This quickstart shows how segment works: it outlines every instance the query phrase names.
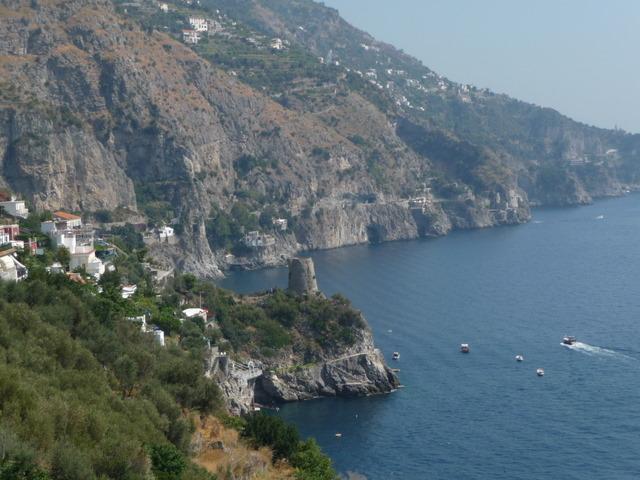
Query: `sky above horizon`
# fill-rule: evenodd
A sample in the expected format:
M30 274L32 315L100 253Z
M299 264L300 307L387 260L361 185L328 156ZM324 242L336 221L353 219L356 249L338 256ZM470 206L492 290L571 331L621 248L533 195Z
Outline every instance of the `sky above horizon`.
M521 0L324 0L324 4L338 9L344 18L354 25L418 58L428 67L454 81L472 84L543 106L554 108L575 119L588 124L609 128L617 126L633 133L640 133L640 91L636 79L640 71L637 48L640 44L640 0L538 0L534 2Z

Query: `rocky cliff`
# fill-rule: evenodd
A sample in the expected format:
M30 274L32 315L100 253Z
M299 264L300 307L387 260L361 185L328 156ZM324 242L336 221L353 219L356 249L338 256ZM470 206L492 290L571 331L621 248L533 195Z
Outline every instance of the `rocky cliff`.
M355 330L356 340L347 347L327 348L310 356L308 351L304 353L298 344L278 352L277 357L247 360L243 363L235 362L219 356L217 349L212 354L211 363L220 362L211 370L209 375L217 379L223 393L228 410L236 414L251 412L255 405L272 405L285 402L300 401L332 396L351 397L389 393L401 386L398 377L385 363L382 353L375 348L372 333L363 318L362 326ZM228 360L234 366L227 366Z
M206 276L218 276L228 267L252 268L282 263L296 251L445 234L452 229L486 227L528 221L530 205L586 203L596 196L616 195L639 184L639 137L582 126L556 113L447 81L411 58L349 26L334 11L309 1L274 0L233 2L208 0L199 7L170 2L170 15L158 16L158 5L148 0L131 5L105 0L0 0L0 187L21 194L37 208L65 208L89 213L120 208L144 214L151 223L176 222L180 227L180 242L177 246L153 248L156 254L180 268ZM203 15L222 25L221 31L191 49L180 42L180 30L190 15ZM242 237L253 229L272 236L264 246L248 245ZM277 53L260 44L276 34L289 42L285 50ZM287 231L275 229L272 218L289 219ZM382 54L390 63L384 71L376 66Z
M393 392L399 385L398 377L387 366L380 351L375 348L370 330L366 328L359 332L358 341L351 347L339 353L319 359L311 364L302 365L296 364L293 355L289 366L281 366L265 373L258 381L256 387L256 400L261 403L284 402L297 401L329 396L340 396L344 397L361 396Z
M348 300L338 294L328 299L318 290L312 258L294 258L289 263L289 286L287 290L274 290L265 294L240 297L218 295L213 299L206 297L208 309L219 312L216 320L221 329L215 346L209 348L206 368L207 376L216 378L221 387L229 410L235 413L250 412L254 405L272 405L277 403L305 400L326 396L361 396L393 392L399 385L398 377L386 364L382 353L375 347L371 329L361 313L353 308ZM231 349L233 354L220 350L225 345Z

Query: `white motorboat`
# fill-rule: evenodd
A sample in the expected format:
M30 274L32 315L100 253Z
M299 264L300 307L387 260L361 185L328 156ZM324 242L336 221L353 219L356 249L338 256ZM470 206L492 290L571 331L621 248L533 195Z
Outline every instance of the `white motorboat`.
M399 352L393 352L392 359L395 360L399 360L400 356Z
M464 343L460 345L460 351L463 353L468 353L470 352L470 348L469 344L465 343Z
M516 361L519 362L525 361L524 360L524 359L523 355L516 355L515 358Z
M544 369L540 368L539 367L536 371L537 376L541 377L545 375Z

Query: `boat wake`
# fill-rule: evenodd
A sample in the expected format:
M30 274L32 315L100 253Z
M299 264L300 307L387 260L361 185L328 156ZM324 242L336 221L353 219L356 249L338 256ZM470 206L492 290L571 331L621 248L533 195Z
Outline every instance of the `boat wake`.
M601 347L595 346L580 342L576 342L576 343L569 345L562 343L561 344L563 347L586 354L592 356L597 356L604 357L615 358L623 360L628 360L637 361L636 358L625 354L618 351Z

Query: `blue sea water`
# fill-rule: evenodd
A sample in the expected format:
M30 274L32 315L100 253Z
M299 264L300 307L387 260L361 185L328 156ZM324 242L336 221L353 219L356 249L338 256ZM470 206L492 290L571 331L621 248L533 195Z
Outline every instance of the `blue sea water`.
M401 369L400 378L405 387L390 395L357 399L326 399L284 406L279 415L296 424L305 436L314 436L340 472L356 472L371 480L400 479L640 479L640 196L633 195L584 207L535 211L533 221L527 225L456 233L440 239L345 248L313 254L320 286L326 293L343 292L362 310L372 327L376 341L390 363ZM246 292L286 284L285 269L237 273L223 282L226 287ZM571 349L560 345L564 334L577 335L579 343ZM458 351L461 342L471 343L471 354L465 355ZM402 353L399 362L390 361L393 350ZM544 367L545 377L537 377L535 370ZM514 360L515 354L525 355L522 364Z

